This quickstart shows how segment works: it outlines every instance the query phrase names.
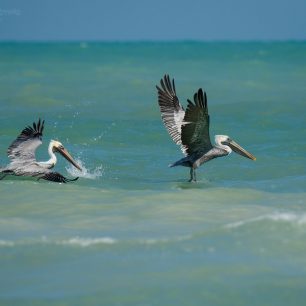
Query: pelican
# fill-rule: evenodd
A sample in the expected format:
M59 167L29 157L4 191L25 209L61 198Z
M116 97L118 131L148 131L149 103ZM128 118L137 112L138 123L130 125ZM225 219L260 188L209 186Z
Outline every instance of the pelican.
M158 102L160 109L163 122L171 137L176 144L180 146L185 157L169 165L169 167L184 166L190 168L190 178L189 182L196 181L196 174L195 170L201 165L215 158L229 155L233 151L252 160L256 160L255 157L244 149L228 136L224 135L215 135L215 145L212 145L209 133L209 117L207 105L207 97L205 91L200 88L194 95L194 102L187 100L188 104L186 110L182 107L176 94L174 78L171 83L169 75L165 75L160 82L161 88L156 86L158 93Z
M81 170L81 167L76 163L68 152L60 142L55 140L51 140L48 149L50 157L49 161L39 162L36 160L35 153L36 149L42 144L42 139L44 126L44 122L39 119L36 125L35 121L32 126L25 127L13 143L9 147L7 152L11 162L4 168L0 169L0 180L8 175L23 176L28 176L55 182L65 183L70 181L74 181L78 179L78 177L71 179L66 178L59 173L49 170L54 167L57 161L56 152L60 153L64 157L78 169Z

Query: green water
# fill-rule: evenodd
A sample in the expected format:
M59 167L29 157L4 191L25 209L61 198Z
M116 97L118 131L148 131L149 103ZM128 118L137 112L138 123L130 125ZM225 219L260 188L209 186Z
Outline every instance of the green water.
M76 43L64 44L0 43L0 165L7 164L6 150L22 128L40 117L45 119L44 142L37 152L38 160L48 160L47 148L50 139L59 139L84 168L83 174L75 171L60 156L55 169L67 177L80 176L79 180L70 184L59 184L27 179L10 178L0 181L0 305L265 305L304 305L306 296L306 153L306 43L201 43L177 43ZM200 86L207 91L211 124L211 135L226 133L258 158L253 162L235 154L209 162L197 170L198 184L188 184L189 172L186 168L167 168L169 164L182 157L180 150L171 140L161 122L155 86L165 72L175 78L177 93L183 105Z

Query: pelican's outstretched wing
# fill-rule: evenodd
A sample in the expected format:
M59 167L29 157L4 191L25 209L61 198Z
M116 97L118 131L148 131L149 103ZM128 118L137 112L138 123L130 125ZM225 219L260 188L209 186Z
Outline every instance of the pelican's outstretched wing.
M15 141L10 145L7 152L10 159L14 162L22 162L26 161L35 160L35 152L37 148L41 145L44 126L44 122L39 119L36 125L35 121L32 127L28 126L22 130L22 131Z
M188 155L198 151L206 152L212 148L209 133L209 118L207 104L207 97L205 91L203 95L202 89L199 89L197 93L194 94L194 103L187 99L188 104L184 118L184 121L182 127L182 145L186 147L186 151Z
M70 179L66 178L58 172L46 171L47 172L43 175L39 176L39 179L42 179L55 182L63 183L72 182L70 181L75 181L80 177L73 178L75 179Z
M162 78L160 82L161 88L157 85L156 87L158 91L158 101L161 113L162 119L170 135L176 144L181 145L182 150L185 154L185 150L182 145L181 134L181 129L185 112L176 94L175 87L174 79L170 81L169 75L165 75L163 80Z

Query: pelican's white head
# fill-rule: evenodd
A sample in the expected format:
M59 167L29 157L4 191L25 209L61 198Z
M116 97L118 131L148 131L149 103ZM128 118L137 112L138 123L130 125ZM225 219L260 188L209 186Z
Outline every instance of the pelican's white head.
M218 146L222 146L225 145L221 143L224 142L225 142L229 140L230 139L229 136L225 135L215 135L215 142Z
M215 135L215 142L217 146L227 151L229 155L232 151L232 150L227 144L227 143L230 139L229 136L225 135Z
M49 146L49 151L51 151L53 153L57 152L61 154L61 155L78 169L81 171L82 171L81 167L77 164L69 153L64 147L61 142L55 140L51 140Z
M51 140L49 145L49 149L50 147L52 150L52 152L56 152L59 150L57 149L63 148L64 148L64 147L61 142L60 142L56 140Z
M256 160L256 157L251 154L244 149L238 144L229 137L230 136L224 135L215 135L215 142L218 147L220 147L228 152L229 155L232 151L233 151L243 156L253 160Z

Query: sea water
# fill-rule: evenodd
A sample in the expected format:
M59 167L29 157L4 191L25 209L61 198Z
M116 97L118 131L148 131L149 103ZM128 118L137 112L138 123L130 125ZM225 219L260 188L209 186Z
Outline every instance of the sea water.
M24 127L41 118L45 120L43 143L37 150L37 160L48 160L47 145L51 139L60 140L84 170L80 173L59 156L55 170L70 178L80 176L78 181L66 185L23 178L8 177L0 181L0 305L270 305L305 305L306 291L306 42L265 43L261 42L227 43L175 42L169 43L137 42L131 43L0 43L0 166L8 163L6 149ZM198 183L188 183L189 169L181 167L167 168L183 156L178 146L173 143L161 121L155 87L166 73L175 78L177 94L183 106L201 86L207 92L211 126L210 135L227 134L258 158L255 162L235 154L209 162L197 170Z

